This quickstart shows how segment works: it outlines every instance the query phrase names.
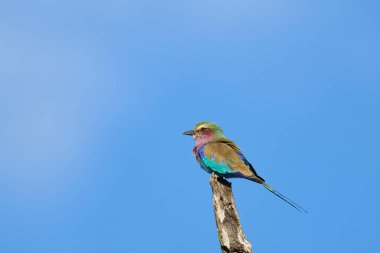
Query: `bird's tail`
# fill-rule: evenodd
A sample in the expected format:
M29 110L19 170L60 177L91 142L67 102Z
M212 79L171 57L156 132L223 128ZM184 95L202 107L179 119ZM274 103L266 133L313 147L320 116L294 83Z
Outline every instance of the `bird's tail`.
M274 189L270 186L264 182L261 184L268 190L283 200L296 209L301 212L308 213L308 212L296 203L291 200L279 192Z

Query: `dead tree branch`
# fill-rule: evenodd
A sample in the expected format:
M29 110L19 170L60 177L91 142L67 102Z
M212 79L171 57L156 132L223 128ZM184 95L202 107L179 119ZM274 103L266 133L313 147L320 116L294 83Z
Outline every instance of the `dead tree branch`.
M218 235L222 251L222 253L252 253L252 246L246 237L242 229L239 219L238 213L236 208L231 186L231 183L226 180L215 175L210 178L210 184L212 189L213 197L213 204L215 217L218 233Z

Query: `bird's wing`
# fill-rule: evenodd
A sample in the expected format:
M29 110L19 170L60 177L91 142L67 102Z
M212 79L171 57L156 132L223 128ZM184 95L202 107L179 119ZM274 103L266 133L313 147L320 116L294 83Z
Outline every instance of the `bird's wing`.
M222 142L228 145L237 152L241 159L249 168L253 174L254 178L256 178L259 180L253 180L260 183L265 182L265 180L257 174L256 170L254 168L251 163L247 160L238 146L232 141L226 138L221 138L216 141L221 142Z
M257 182L262 183L264 180L259 177L253 168L247 160L242 154L240 150L237 145L226 139L216 141L207 143L204 148L203 152L202 161L205 166L209 168L213 171L217 173L221 174L227 177L241 177L249 179Z
M261 183L266 181L261 177L258 175L256 171L252 165L245 157L242 153L243 152L239 151L237 152L239 156L240 156L242 160L249 168L252 172L255 178L257 178L263 182L259 182Z

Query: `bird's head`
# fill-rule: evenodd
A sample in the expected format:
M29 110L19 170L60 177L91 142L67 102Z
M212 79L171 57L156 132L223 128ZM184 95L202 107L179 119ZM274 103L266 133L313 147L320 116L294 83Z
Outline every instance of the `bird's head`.
M196 124L193 130L190 130L183 133L184 135L188 135L192 136L195 140L197 144L202 144L207 142L219 138L224 137L223 131L222 131L221 127L216 124L212 122L201 122L197 124Z

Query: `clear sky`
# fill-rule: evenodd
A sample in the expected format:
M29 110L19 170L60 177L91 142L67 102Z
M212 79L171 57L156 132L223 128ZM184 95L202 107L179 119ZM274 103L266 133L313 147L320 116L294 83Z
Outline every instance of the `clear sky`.
M328 253L380 252L379 239L380 119L380 1L322 0L318 1L280 0L103 1L31 1L3 0L0 4L0 252L9 253L198 252L220 252L213 214L209 176L199 168L191 154L193 139L180 133L191 128L199 121L214 121L222 126L227 137L237 142L262 177L273 186L309 211L309 215L302 215L255 183L237 179L232 181L236 201L243 227L256 252Z

